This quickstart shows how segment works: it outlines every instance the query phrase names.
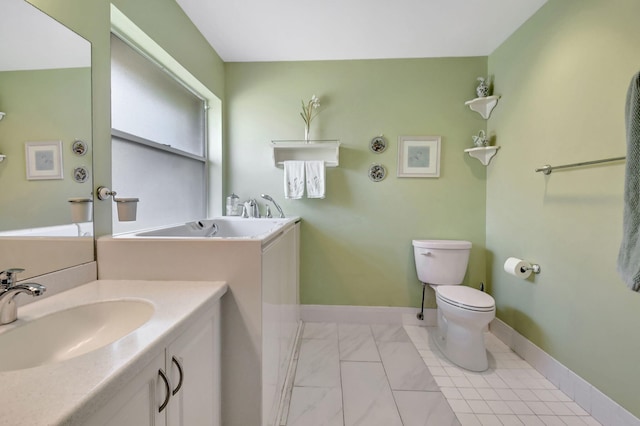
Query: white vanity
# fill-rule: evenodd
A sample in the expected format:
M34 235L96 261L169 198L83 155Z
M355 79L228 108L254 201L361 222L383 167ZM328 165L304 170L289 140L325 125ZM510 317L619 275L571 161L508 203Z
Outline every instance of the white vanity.
M17 321L0 327L0 379L3 391L0 425L111 425L126 426L199 424L220 425L220 299L228 289L225 282L98 280L19 308ZM29 340L34 356L13 354L10 344L15 334L19 341Z
M228 284L229 290L221 300L222 342L222 423L226 426L249 426L272 425L277 414L279 400L292 355L299 323L299 252L300 218L274 219L238 219L236 225L241 224L248 229L253 229L258 221L265 225L274 222L277 226L268 226L269 232L253 235L226 237L182 237L151 235L124 235L116 237L101 237L97 241L98 275L100 279L189 280L221 280ZM221 233L226 222L234 219L225 218L219 222Z

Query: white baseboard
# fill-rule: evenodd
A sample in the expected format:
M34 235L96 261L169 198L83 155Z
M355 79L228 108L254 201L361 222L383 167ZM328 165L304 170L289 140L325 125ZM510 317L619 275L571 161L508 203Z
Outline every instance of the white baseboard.
M424 320L417 319L420 308L390 307L379 307L336 305L300 305L301 319L306 322L329 322L363 324L395 324L421 326L437 326L437 309L424 309Z
M510 348L567 395L604 426L640 426L640 420L610 398L552 357L502 321L496 318L490 325L490 331Z

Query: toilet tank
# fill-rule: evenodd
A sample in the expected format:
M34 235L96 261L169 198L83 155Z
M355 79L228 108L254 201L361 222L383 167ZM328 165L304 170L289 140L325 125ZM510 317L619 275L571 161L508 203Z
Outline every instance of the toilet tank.
M424 283L438 285L457 285L461 284L464 278L468 264L469 256L472 244L468 241L448 240L413 240L414 254L416 269L419 280Z

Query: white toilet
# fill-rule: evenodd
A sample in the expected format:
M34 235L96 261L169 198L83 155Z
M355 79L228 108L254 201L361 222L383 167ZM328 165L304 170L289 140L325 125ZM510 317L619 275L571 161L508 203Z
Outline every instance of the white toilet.
M472 371L483 371L489 368L483 333L486 327L495 317L495 301L491 296L479 290L461 285L465 275L472 244L467 241L443 240L413 240L414 254L417 273L421 282L428 284L435 290L438 315L438 333L436 341L443 354L456 365Z

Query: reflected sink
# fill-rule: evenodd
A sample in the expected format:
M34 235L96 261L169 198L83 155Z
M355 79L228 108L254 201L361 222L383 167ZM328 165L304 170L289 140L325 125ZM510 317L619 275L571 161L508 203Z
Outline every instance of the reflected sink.
M19 370L70 359L103 347L127 335L147 322L155 311L152 303L142 300L122 299L86 304L63 310L29 321L0 335L0 371Z

